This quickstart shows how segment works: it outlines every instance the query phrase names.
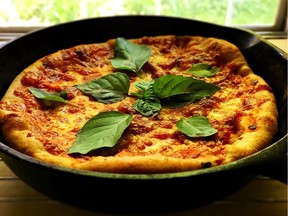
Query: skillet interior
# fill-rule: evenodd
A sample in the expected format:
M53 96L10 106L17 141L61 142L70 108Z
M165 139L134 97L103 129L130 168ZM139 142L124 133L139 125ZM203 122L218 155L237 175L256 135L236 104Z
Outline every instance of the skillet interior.
M167 203L171 202L170 207L175 207L175 201L178 207L193 206L209 202L227 195L243 186L257 175L264 165L274 166L282 163L286 153L287 133L287 57L285 53L275 48L253 32L241 29L230 28L202 22L180 18L153 16L119 16L81 20L58 25L33 32L28 34L9 43L0 49L0 97L2 97L13 79L27 66L43 56L61 49L84 43L93 43L102 42L108 39L118 37L133 38L147 36L172 34L183 35L196 35L216 37L225 39L237 45L240 49L254 72L262 76L272 88L275 94L280 115L279 122L279 132L272 146L254 155L229 164L198 171L150 175L133 175L98 173L72 170L49 165L22 154L6 146L3 136L0 137L0 156L16 175L25 182L39 191L51 197L75 204L80 204L86 207L107 207L112 204L108 200L115 199L119 206L123 207L123 202L133 203L135 208L143 208L143 196L149 196L149 205L156 208L159 201L164 199ZM98 205L87 205L87 202L75 202L75 198L80 198L84 201L88 194L97 194L94 199L99 201L99 195L102 199ZM183 197L183 190L192 195L188 200L179 200L179 196ZM124 193L128 196L128 200L122 201ZM172 210L166 206L164 210Z

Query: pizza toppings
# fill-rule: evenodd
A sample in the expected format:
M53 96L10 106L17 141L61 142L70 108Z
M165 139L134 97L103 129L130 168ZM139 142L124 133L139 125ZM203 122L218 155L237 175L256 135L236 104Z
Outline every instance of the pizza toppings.
M88 83L76 85L77 88L86 94L87 94L93 97L97 100L102 103L112 103L123 100L124 97L128 95L129 88L130 86L130 82L128 76L123 73L115 72L110 74L109 74L98 79L90 82Z
M131 123L132 117L131 115L121 113L119 112L112 111L108 112L104 112L97 115L90 119L82 128L77 135L73 146L69 149L68 154L75 153L87 154L89 152L96 149L104 147L110 147L114 146L122 135L124 131L128 126Z
M29 90L35 97L44 101L45 105L50 106L53 102L64 103L68 103L66 99L67 95L65 92L49 92L39 89L32 87L30 87Z
M150 48L144 45L138 45L131 42L123 38L118 38L116 39L115 50L115 56L111 61L113 67L119 69L127 70L135 72L136 74L140 74L142 66L147 62L150 57L152 53Z
M192 67L187 71L189 72L195 76L198 77L209 77L215 75L220 69L204 63L199 63L192 65Z
M84 93L94 98L99 102L106 104L114 103L122 100L127 96L133 96L137 98L136 102L131 106L138 112L145 116L157 115L163 106L174 108L181 107L199 100L210 96L221 88L201 80L197 80L191 77L186 77L179 75L164 75L154 80L134 82L135 88L140 91L128 94L130 86L129 77L124 73L118 72L114 72L85 84L78 84L74 86ZM96 149L104 147L111 147L115 145L124 131L123 129L120 133L117 124L117 118L113 115L121 115L120 112L113 112L103 112L90 119L77 134L73 146L69 149L68 154L75 153L86 154ZM145 62L149 59L150 55L146 46L135 45L120 37L116 42L115 52L117 57L111 60L112 65L117 68L131 70L137 73L140 71ZM179 120L176 124L179 130L190 137L203 137L212 135L218 131L210 126L207 118L200 116L192 118ZM53 93L30 87L29 89L34 96L45 101L45 105L51 105L51 102L59 102L66 103L66 92ZM214 68L212 69L205 64L199 64L191 68L199 73L196 76L212 76L218 71ZM109 115L109 118L105 118L105 126L103 128L100 120L104 121L102 115ZM141 60L130 57L136 54L142 56ZM120 136L115 136L114 130L119 132ZM145 53L143 55L139 54L141 50ZM125 128L131 123L131 117L128 124ZM88 133L88 130L93 131Z
M178 121L177 121L176 125L179 130L185 134L190 137L205 137L210 136L216 133L217 133L217 129L213 128L206 117L202 116L194 116L186 119L182 119Z
M197 80L191 77L186 77L178 75L166 75L151 81L141 81L134 84L139 91L134 93L133 92L129 95L138 98L133 105L133 108L145 116L156 115L162 107L162 102L165 106L176 107L180 107L193 102L209 96L220 89L215 85L207 83L201 80ZM130 82L128 76L124 73L114 72L92 81L88 83L76 85L74 86L86 94L91 96L99 102L106 104L113 103L123 100L128 94L130 86ZM66 99L66 93L64 92L55 93L51 92L47 92L36 88L30 87L29 89L34 96L44 101L46 105L51 105L52 102L58 102L67 103ZM106 141L102 146L98 143L91 145L84 136L78 134L74 144L68 153L75 153L79 148L74 146L83 146L78 143L84 143L84 147L89 146L91 147L85 150L81 149L77 152L84 154L99 147L107 147ZM183 125L184 120L183 120L177 124L178 128L190 137L188 131L195 131L192 129L186 129ZM195 132L191 137L208 136L213 134L206 131L200 133ZM208 67L202 65L197 68L203 68L202 72L208 71ZM128 42L128 48L122 47L125 50L133 50L132 48L128 49L132 43ZM90 127L95 124L95 131L98 127L96 124L87 123ZM99 118L99 115L95 115L91 120L94 118ZM121 39L122 43L127 43L124 39ZM191 126L193 121L187 120ZM202 120L203 124L207 123ZM137 69L141 69L139 65ZM214 133L218 130L214 129ZM114 146L117 142L113 142ZM81 130L80 134L84 133ZM85 140L81 142L78 140Z

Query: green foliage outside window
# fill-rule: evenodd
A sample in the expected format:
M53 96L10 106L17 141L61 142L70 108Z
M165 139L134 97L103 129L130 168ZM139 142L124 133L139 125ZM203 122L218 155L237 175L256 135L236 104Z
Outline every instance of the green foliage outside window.
M261 25L273 25L279 1L275 0L200 0L113 0L41 0L0 0L0 26L11 25L17 26L26 25L35 26L56 24L63 22L91 17L107 16L118 15L135 14L163 15L184 17L221 24L246 25L246 24Z

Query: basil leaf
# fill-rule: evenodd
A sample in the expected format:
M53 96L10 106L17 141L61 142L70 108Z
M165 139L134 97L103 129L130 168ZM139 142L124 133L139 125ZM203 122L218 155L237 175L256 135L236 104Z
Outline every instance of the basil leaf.
M114 73L109 74L91 82L84 84L76 85L76 88L80 90L86 94L91 96L98 100L99 102L107 104L117 102L122 100L128 93L130 85L130 82L128 77L126 74L118 72L114 72Z
M132 94L141 99L157 99L153 91L153 85L154 81L139 81L134 84L135 86L139 91Z
M178 121L177 121L176 125L179 130L180 131L190 137L194 137L192 138L199 137L205 137L210 136L218 132L217 129L213 128L209 122L207 117L201 116L193 116L193 117L182 119Z
M116 39L116 43L115 47L114 52L115 57L111 60L112 65L114 68L127 70L132 71L139 75L141 71L142 66L148 61L152 54L152 52L150 48L144 45L140 45L132 43L125 39L120 37Z
M143 92L146 91L152 87L153 81L148 81L142 80L144 81L135 82L135 84L134 84L137 89Z
M191 77L186 77L179 75L165 75L155 79L153 87L153 91L158 98L166 98L177 95L188 93L190 93L189 88L190 85L196 80Z
M146 116L148 116L156 114L160 111L161 107L161 103L160 101L155 95L153 91L153 85L154 81L141 81L135 83L135 87L141 91L132 94L139 98L133 106L133 108L143 115Z
M133 104L133 108L143 115L146 116L148 116L156 114L161 110L161 102L158 100L152 100L148 99L144 100L143 99L139 99Z
M68 154L76 153L85 154L97 149L104 147L113 147L118 141L127 127L129 126L132 120L132 115L126 114L120 112L114 111L110 111L106 112L103 112L91 118L81 129L77 134L74 143L70 149L68 150Z
M199 77L209 77L215 75L220 69L216 67L208 65L209 64L201 63L197 63L199 64L195 64L187 71L193 74L194 76Z
M37 88L32 87L28 87L29 91L37 98L43 100L43 102L48 106L50 106L54 103L52 102L68 103L66 99L67 98L67 94L66 93L62 91L63 92L50 92L42 90Z
M185 105L196 101L209 96L217 92L220 88L215 85L201 80L197 80L191 77L186 77L179 75L164 75L154 81L153 87L153 91L156 96L167 106L171 105L171 107L177 107Z

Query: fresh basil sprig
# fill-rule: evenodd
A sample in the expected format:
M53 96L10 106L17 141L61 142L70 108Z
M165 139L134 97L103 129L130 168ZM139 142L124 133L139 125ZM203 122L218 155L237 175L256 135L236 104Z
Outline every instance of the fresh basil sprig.
M139 92L132 94L139 98L133 106L140 113L145 116L149 116L158 113L163 106L172 108L179 107L183 106L201 99L209 96L216 92L221 88L213 84L207 83L201 80L197 80L191 77L186 77L179 75L165 75L151 81L142 81L135 84L135 86L139 91Z
M193 74L194 76L199 77L209 77L215 75L220 69L214 66L211 66L205 63L199 63L192 65L192 67L187 71Z
M130 83L128 76L126 74L118 72L114 72L96 80L94 80L88 83L77 85L76 84L76 88L80 90L86 94L91 96L98 100L99 102L107 104L117 102L123 100L126 95L127 97L129 91Z
M68 103L67 99L67 95L66 92L62 91L63 92L50 92L40 89L33 87L28 87L29 91L37 98L43 101L43 102L46 106L50 106L54 103Z
M165 75L158 78L154 81L153 87L153 91L156 96L161 100L162 104L168 107L180 107L196 101L206 97L209 97L220 89L219 87L213 84L200 80L195 79L191 77L186 77L179 75Z
M91 118L81 129L77 134L75 140L73 144L68 151L68 154L76 153L85 154L97 149L105 147L113 147L118 141L127 127L129 126L132 120L132 115L126 114L120 112L114 111L109 111L107 112L103 112Z
M190 137L194 137L192 138L199 137L205 137L210 136L218 132L218 130L212 127L207 117L201 116L193 116L193 117L182 119L178 121L177 121L176 125L179 131L180 131Z
M153 85L154 81L142 81L135 83L135 86L139 91L135 93L132 94L138 98L139 98L135 103L133 106L133 108L145 116L148 116L156 114L160 111L161 107L161 103L159 99L156 96L153 91Z
M112 65L114 68L127 70L135 72L138 76L141 72L141 69L144 64L148 61L152 54L151 50L148 46L135 44L121 37L120 37L116 39L116 42L114 50L114 56L115 56L111 61Z

